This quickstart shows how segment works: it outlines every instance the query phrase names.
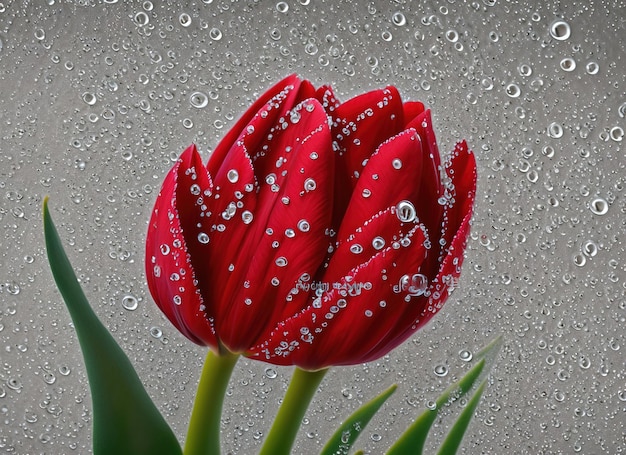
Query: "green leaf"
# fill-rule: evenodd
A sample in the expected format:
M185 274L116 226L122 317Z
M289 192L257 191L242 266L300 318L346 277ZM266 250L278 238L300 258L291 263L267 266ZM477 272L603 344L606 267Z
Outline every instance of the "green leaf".
M478 353L474 356L480 361L472 368L456 383L450 386L437 398L435 409L423 412L388 451L386 455L421 455L423 452L424 445L430 429L442 407L461 398L486 376L494 363L502 341L502 337L498 337ZM488 368L484 367L488 364Z
M177 439L151 400L127 357L94 313L77 280L75 274L64 250L48 209L46 196L43 207L44 231L48 257L53 276L73 320L85 362L91 391L93 407L93 455L176 455L182 453Z
M329 440L322 450L321 455L347 455L352 446L365 427L384 403L396 390L397 386L393 385L382 393L367 403L362 406L349 417L342 424Z
M445 439L438 452L438 455L446 455L455 454L461 443L463 437L470 423L476 409L479 403L487 381L483 380L469 402L463 410Z

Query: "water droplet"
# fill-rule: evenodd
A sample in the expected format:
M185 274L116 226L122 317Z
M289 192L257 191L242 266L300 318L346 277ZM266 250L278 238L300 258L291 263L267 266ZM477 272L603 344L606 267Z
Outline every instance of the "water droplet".
M253 213L247 210L245 211L243 211L241 216L242 218L243 223L247 225L251 223L252 222L254 217Z
M402 168L402 162L401 160L396 158L392 161L392 165L394 169L398 170Z
M209 36L212 40L217 41L221 40L221 39L223 35L220 29L219 29L215 27L209 31Z
M140 26L144 26L148 24L149 22L149 17L145 12L141 11L135 14L134 19L135 23Z
M399 220L403 222L412 222L416 217L416 210L413 204L410 201L404 200L398 203L396 207L396 214Z
M441 364L437 365L436 365L434 369L434 372L437 376L444 377L448 374L448 369L445 365Z
M194 92L190 95L190 102L192 106L199 109L207 106L209 101L208 96L202 92L198 91Z
M298 228L301 232L308 232L310 229L310 225L308 221L304 219L303 219L299 221L297 226Z
M275 260L275 264L279 267L285 267L288 263L287 259L285 257L281 256Z
M127 295L122 298L122 305L126 310L133 311L137 309L138 305L138 299L135 297L131 295Z
M565 71L569 72L573 71L576 67L576 63L574 59L570 57L565 57L567 58L562 59L560 63L560 67Z
M548 136L552 137L553 138L559 138L563 136L563 129L561 125L555 122L553 122L548 126L547 131Z
M579 267L583 267L586 263L587 260L585 256L581 253L576 253L573 257L574 264Z
M520 96L521 92L521 91L520 87L516 84L514 83L510 83L512 84L508 84L505 90L506 94L510 97L512 98L516 98Z
M397 26L402 26L406 25L406 19L405 15L401 12L395 12L392 16L392 23Z
M84 92L86 93L83 93L82 98L85 103L91 106L95 105L97 100L96 96L92 93L88 92Z
M192 21L192 20L191 16L187 13L181 13L179 16L179 21L180 23L183 27L187 27L191 25Z
M350 246L350 251L355 254L359 254L363 251L363 247L359 244L354 244Z
M277 377L277 372L275 369L271 367L267 367L264 372L266 377L269 379L273 379Z
M199 242L203 244L205 244L209 243L210 239L208 235L206 233L202 232L200 232L197 237Z
M612 140L616 142L620 142L623 140L624 136L624 130L620 126L616 126L610 129L609 135Z
M466 362L472 361L473 355L470 351L466 350L461 350L459 353L459 355L460 359Z
M570 25L566 22L562 20L557 20L551 24L550 29L550 34L554 39L559 40L566 40L570 37L571 33L571 29Z
M287 13L289 9L289 5L285 2L283 1L276 3L276 10L281 13Z
M308 192L316 189L316 183L314 179L312 178L307 178L304 183L304 189Z
M161 329L158 327L154 326L149 329L149 331L151 336L155 338L160 338L162 335L163 334Z
M594 75L598 73L599 71L599 67L598 63L594 61L591 61L587 63L586 68L586 72L591 75Z
M374 249L378 250L382 249L385 245L386 242L385 241L383 237L377 236L372 241L372 245Z
M236 183L237 182L239 178L239 174L238 173L235 169L232 169L228 171L227 176L228 180L232 183Z
M609 206L606 200L602 198L599 197L590 202L590 208L592 212L593 213L597 215L605 215L608 211Z

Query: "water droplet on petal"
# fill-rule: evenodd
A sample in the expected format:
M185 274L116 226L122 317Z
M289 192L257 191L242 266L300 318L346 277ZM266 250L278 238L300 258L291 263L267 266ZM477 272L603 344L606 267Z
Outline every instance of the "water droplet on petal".
M310 229L310 225L308 221L304 219L303 219L298 222L298 229L302 232L308 232Z
M202 232L200 232L197 237L199 242L203 244L205 244L209 243L209 237L206 233Z
M304 189L308 192L316 189L316 183L314 179L312 178L307 178L304 183Z
M251 211L245 210L247 211L242 212L242 220L245 225L250 224L253 220L254 217Z
M372 245L374 249L378 250L382 249L385 245L386 242L385 241L383 237L377 236L372 241Z
M350 251L355 254L359 254L362 253L363 249L363 247L359 244L354 244L350 246Z
M402 162L401 160L396 158L392 161L392 165L394 169L398 169L397 170L402 168Z
M281 256L275 260L275 264L279 267L285 267L288 263L287 259L286 258Z
M236 183L237 182L239 178L239 174L238 173L235 169L232 169L228 171L227 176L228 180L232 183Z
M398 203L396 207L396 214L399 220L403 222L412 222L416 217L416 210L413 204L410 201L404 200Z

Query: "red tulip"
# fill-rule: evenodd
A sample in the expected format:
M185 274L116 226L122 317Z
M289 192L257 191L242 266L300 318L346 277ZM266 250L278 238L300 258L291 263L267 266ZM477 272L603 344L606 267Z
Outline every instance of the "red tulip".
M459 279L477 182L475 160L464 141L458 143L450 156L441 164L430 115L420 102L402 102L397 89L391 86L339 103L328 85L315 90L311 83L291 75L270 89L253 104L215 149L205 167L194 145L185 150L165 179L150 221L147 240L146 265L149 289L159 307L179 330L191 340L219 352L226 350L276 364L292 364L310 370L369 361L384 355L421 327L440 309Z

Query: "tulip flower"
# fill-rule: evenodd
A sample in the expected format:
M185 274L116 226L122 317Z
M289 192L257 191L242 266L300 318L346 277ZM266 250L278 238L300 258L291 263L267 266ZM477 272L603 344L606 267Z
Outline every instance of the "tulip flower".
M476 164L464 140L441 162L430 113L421 102L403 102L396 88L391 86L339 102L330 86L316 87L292 74L261 95L216 147L205 166L194 144L186 149L165 178L149 224L146 245L146 270L149 289L158 306L179 331L193 342L210 347L198 390L184 454L219 453L219 419L222 401L212 396L223 394L238 354L278 365L298 366L261 455L288 453L306 408L328 366L363 363L381 357L409 337L437 313L459 280L476 187Z
M462 140L442 164L429 111L420 102L403 102L395 87L373 91L340 103L328 85L317 89L309 82L290 75L259 98L216 147L205 167L195 145L187 148L165 179L149 225L146 253L146 265L149 288L158 306L181 333L196 343L209 346L215 353L238 353L278 365L296 365L308 370L367 362L386 354L427 322L440 309L459 278L473 205L476 179L475 159Z

